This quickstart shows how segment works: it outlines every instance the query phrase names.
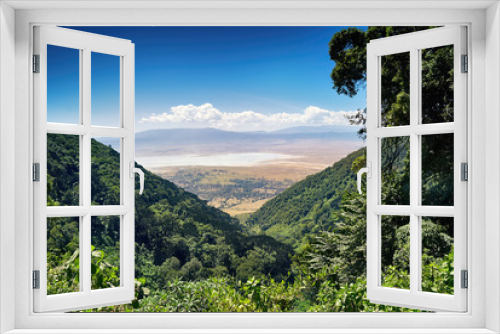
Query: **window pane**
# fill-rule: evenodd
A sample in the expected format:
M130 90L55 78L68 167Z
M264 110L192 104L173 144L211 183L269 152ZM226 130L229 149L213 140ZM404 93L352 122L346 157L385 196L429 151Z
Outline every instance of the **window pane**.
M65 217L63 218L47 218L47 294L52 295L79 291L79 227L80 217Z
M381 232L382 240L381 245L382 247L381 252L382 256L381 261L381 286L388 287L406 289L410 289L410 217L406 216L381 216Z
M421 137L422 149L422 205L449 206L454 206L454 134L441 134L439 135L427 135Z
M391 138L381 138L381 179L382 183L381 194L381 203L384 205L409 205L409 189L410 185L409 180L410 170L409 172L410 154L410 142L409 137L391 137Z
M422 50L422 124L446 122L453 122L454 118L453 108L454 110L454 54L453 45L449 45Z
M120 126L120 56L109 55L95 52L92 52L91 58L92 62L91 69L92 80L91 85L91 109L91 125L116 127Z
M79 194L79 161L80 135L47 134L47 206L76 206L80 205Z
M47 45L47 122L64 123L79 124L80 120L80 50L50 45Z
M449 294L454 294L454 259L453 248L454 244L453 240L454 220L452 217L421 217L422 229L422 291Z
M410 124L410 52L403 53L383 56L381 58L381 83L382 87L381 92L381 126L401 126Z
M120 140L116 138L109 138L100 137L92 139L91 147L92 161L91 189L92 199L92 205L120 205Z
M100 289L120 287L120 216L100 216L91 218L91 240L92 244L91 269L92 281L91 285L93 290Z

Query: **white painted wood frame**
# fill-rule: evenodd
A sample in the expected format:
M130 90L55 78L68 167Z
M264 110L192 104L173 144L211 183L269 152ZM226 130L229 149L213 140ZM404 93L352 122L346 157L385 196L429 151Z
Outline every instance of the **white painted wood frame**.
M367 53L367 163L372 165L371 177L367 181L367 272L368 298L375 303L385 304L426 310L455 311L463 312L467 310L467 289L462 289L460 270L467 270L467 182L461 181L461 163L467 163L467 73L461 73L461 55L467 54L466 27L455 26L434 29L375 40L368 44ZM421 124L422 99L421 94L421 50L453 44L454 52L454 123ZM449 295L422 291L421 286L422 257L421 220L422 216L454 217L454 295ZM447 207L435 206L425 206L421 204L422 174L421 137L424 135L454 133L454 206ZM381 120L381 56L408 52L410 56L410 126L383 127ZM410 290L384 287L381 282L381 251L382 247L381 220L382 215L410 216ZM381 205L381 142L383 137L408 136L410 143L410 205Z
M134 145L134 44L127 40L120 39L56 27L36 26L34 30L34 53L40 55L40 72L34 74L34 108L35 112L34 129L34 163L40 163L40 181L34 183L34 270L40 270L40 289L34 289L34 312L42 312L80 310L101 306L128 303L134 298L134 250L135 212L134 179L130 175L130 162L134 161L135 150ZM47 45L52 45L79 50L80 68L79 83L80 91L80 123L75 125L47 123ZM79 291L54 295L47 295L47 217L79 217L80 282ZM79 139L79 186L79 206L47 206L47 136L51 133L77 135ZM91 56L93 51L120 57L120 124L118 128L91 126ZM120 287L92 290L91 285L91 216L120 216ZM121 143L120 158L120 205L95 206L91 204L91 138L103 136L119 138Z

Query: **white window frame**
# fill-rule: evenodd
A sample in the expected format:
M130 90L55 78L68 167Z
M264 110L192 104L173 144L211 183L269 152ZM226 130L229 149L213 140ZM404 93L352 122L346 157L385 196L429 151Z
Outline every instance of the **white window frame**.
M500 138L498 134L500 101L498 92L500 88L500 12L496 1L476 2L472 1L396 2L375 1L365 2L334 1L329 3L314 1L283 2L279 1L223 4L216 1L183 5L176 2L105 2L83 1L76 4L39 1L35 2L7 1L0 5L0 71L0 97L0 139L0 201L1 233L0 264L2 272L0 279L0 291L2 298L0 306L1 331L16 329L14 333L37 333L39 329L52 329L56 332L72 333L74 329L93 329L92 333L123 332L133 333L132 328L140 328L139 332L157 328L172 333L181 328L190 329L194 332L249 332L306 332L339 333L348 331L352 333L414 333L417 327L421 333L491 333L500 331L499 262L500 176L498 170L500 159ZM468 245L470 280L468 292L468 313L401 314L33 314L31 285L32 203L29 198L32 191L31 175L32 137L32 77L29 71L32 40L32 26L36 24L79 25L353 25L407 25L464 24L469 27L469 49L471 74L468 79L469 91L468 141L470 157L469 206L469 241ZM9 131L8 126L15 128L15 145L12 144L13 131ZM14 200L10 199L13 187L16 191ZM15 180L10 180L11 174L15 169ZM491 175L486 183L486 172ZM122 9L128 5L135 9ZM8 209L13 203L15 211ZM15 74L10 68L15 64ZM10 6L18 8L15 12ZM75 9L70 6L87 9Z
M34 26L34 53L39 56L39 72L33 75L34 91L34 162L39 164L39 181L33 184L34 216L33 226L34 232L34 269L39 271L39 289L34 289L34 312L46 312L79 310L97 307L130 303L135 297L134 275L135 271L135 212L134 175L135 141L134 124L135 120L134 95L134 44L127 40L104 36L57 27ZM47 44L78 50L80 67L79 83L80 91L79 124L67 124L47 122ZM69 293L47 295L47 219L54 217L79 217L80 282L78 291ZM78 135L80 144L79 149L79 205L71 206L47 206L47 134ZM119 286L105 289L91 290L91 219L100 216L119 216L120 220L120 261ZM92 52L97 52L119 57L120 104L118 118L119 127L92 126L91 98L92 62ZM92 137L114 137L120 141L120 203L116 205L91 205L91 143Z
M370 169L367 185L367 293L370 302L428 310L441 310L464 312L467 308L466 302L467 290L461 287L461 270L467 270L467 183L461 180L461 163L467 163L467 73L462 73L461 68L462 55L467 55L466 27L461 26L449 26L371 41L367 46L367 163ZM421 220L423 216L454 217L454 295L427 292L421 291L422 271L422 241ZM453 46L454 90L454 121L445 123L422 124L421 67L421 50L448 45ZM454 168L454 206L427 206L422 204L421 199L422 179L422 152L421 139L423 135L436 135L439 134L452 134L454 138L453 164ZM409 257L410 285L409 290L384 287L381 283L381 251L382 247L381 218L385 216L408 216L410 223L410 252ZM397 126L386 126L382 125L381 94L381 87L382 56L409 53L410 83L410 124ZM381 172L382 138L405 137L409 139L410 157L410 201L408 205L382 205L381 198L382 181Z

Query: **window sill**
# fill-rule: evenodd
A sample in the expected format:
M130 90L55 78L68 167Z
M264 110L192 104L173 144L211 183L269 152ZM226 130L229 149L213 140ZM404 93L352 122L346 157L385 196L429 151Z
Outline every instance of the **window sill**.
M131 329L127 330L119 329L108 329L104 330L94 329L85 330L81 329L56 329L52 330L48 329L19 329L6 332L3 334L231 334L235 333L248 334L372 334L376 334L380 333L387 334L491 334L496 333L486 329L477 329L292 329L213 329L151 329L147 330Z

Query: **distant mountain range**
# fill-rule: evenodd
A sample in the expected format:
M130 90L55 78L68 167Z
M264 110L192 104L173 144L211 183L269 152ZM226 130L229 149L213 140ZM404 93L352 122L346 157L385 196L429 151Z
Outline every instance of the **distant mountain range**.
M212 128L202 128L198 129L186 128L148 130L136 133L136 156L178 155L193 154L205 154L235 152L239 153L248 152L260 152L265 151L288 152L292 148L296 147L299 142L306 146L313 147L323 144L334 142L356 143L350 150L358 149L360 144L355 130L347 131L346 127L330 126L301 126L292 127L272 132L259 131L247 132L226 131ZM119 140L115 138L95 138L100 142L111 146L119 152Z
M275 131L270 133L307 133L354 133L355 129L350 127L344 126L341 127L337 126L332 126L324 125L322 126L299 126L291 127Z
M299 127L293 127L271 132L261 131L244 132L228 131L211 128L204 128L198 129L188 128L168 129L150 130L136 133L136 141L140 142L155 141L161 140L166 141L175 140L173 141L196 142L217 142L231 140L266 139L289 139L301 138L330 138L346 140L353 140L357 139L356 130L349 132L334 126L320 126L316 127L310 126L303 126Z
M338 141L353 142L358 139L355 131L347 132L342 128L331 126L323 126L319 127L294 127L272 132L259 131L253 132L244 132L226 131L212 128L192 129L172 129L150 130L136 133L136 150L138 156L171 154L175 154L220 152L252 152L268 150L282 151L299 142L306 142L313 143ZM103 142L115 147L115 143L104 140Z

